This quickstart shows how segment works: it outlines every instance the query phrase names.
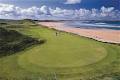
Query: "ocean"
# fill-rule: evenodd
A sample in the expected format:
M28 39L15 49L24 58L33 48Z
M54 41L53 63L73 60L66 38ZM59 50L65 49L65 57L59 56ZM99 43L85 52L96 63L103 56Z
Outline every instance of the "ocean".
M89 29L93 28L98 29L109 29L116 30L120 30L120 21L66 21L65 24L66 25L70 27L81 28L85 28Z

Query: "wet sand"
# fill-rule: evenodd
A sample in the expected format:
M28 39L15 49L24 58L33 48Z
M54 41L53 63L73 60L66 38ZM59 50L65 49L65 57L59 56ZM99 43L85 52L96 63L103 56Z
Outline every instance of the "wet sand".
M68 32L80 35L81 36L83 36L95 39L96 40L104 42L116 43L120 43L120 30L116 30L104 29L89 29L75 28L69 27L64 25L64 23L60 22L39 22L40 25L43 25L48 27L49 28L53 28L59 30Z

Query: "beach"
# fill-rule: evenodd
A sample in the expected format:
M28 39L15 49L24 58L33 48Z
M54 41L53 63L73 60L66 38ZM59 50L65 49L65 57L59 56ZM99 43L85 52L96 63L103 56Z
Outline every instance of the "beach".
M40 25L43 25L48 27L49 28L53 28L57 30L68 32L76 34L82 36L94 39L99 41L113 43L120 43L120 30L105 29L90 29L76 28L70 27L63 24L65 23L61 22L39 22Z

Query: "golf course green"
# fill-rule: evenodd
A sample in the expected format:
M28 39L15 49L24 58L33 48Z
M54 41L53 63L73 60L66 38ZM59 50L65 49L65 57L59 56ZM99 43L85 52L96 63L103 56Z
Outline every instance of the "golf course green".
M63 32L52 29L47 28L28 21L24 22L24 21L21 23L10 23L8 24L23 26L21 27L13 27L7 26L8 29L16 30L22 34L38 39L38 40L43 39L45 40L45 43L32 46L24 50L12 55L0 58L0 80L27 80L107 80L106 77L112 78L109 80L119 80L120 78L118 74L120 73L120 46L112 44L104 43L100 42L87 38L78 36L78 35L73 34L65 32ZM60 34L56 35L56 33L57 32ZM117 77L114 75L118 75Z

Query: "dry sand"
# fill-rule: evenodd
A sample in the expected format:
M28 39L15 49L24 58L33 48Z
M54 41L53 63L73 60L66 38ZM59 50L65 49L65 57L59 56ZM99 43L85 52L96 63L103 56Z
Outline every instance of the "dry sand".
M83 36L91 38L104 42L116 43L120 43L120 30L116 30L104 29L88 29L74 28L63 25L65 24L61 22L39 22L39 24L46 26L50 28L52 28L63 31L69 32L80 35L81 36Z

